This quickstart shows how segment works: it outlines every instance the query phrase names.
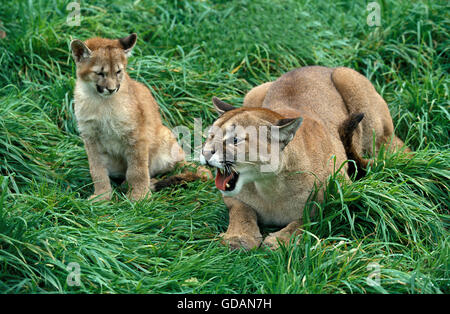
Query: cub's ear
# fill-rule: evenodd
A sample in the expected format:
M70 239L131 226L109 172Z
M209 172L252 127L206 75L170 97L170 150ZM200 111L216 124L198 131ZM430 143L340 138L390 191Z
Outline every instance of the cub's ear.
M279 136L280 148L283 149L287 146L289 142L293 139L297 131L301 125L304 118L300 117L296 117L298 118L291 118L281 119L277 122L276 126L279 130Z
M225 112L228 111L235 109L236 109L235 107L223 101L216 97L213 97L212 100L214 106L217 112L221 115Z
M91 50L80 40L76 39L73 39L70 45L73 57L76 63L79 63L84 61L90 58L91 54Z
M123 38L118 39L123 48L125 53L127 56L127 57L131 56L132 50L134 47L136 43L137 39L137 34L135 33L130 34L130 35Z

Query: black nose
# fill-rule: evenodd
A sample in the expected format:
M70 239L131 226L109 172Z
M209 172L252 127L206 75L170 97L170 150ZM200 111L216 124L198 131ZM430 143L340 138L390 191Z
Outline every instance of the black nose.
M117 90L115 89L111 89L107 88L108 92L111 94Z

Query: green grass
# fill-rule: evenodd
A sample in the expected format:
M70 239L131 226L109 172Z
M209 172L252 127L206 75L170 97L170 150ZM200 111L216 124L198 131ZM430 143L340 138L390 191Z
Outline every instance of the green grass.
M449 109L449 7L447 1L381 1L381 28L367 26L367 2L267 0L249 1L128 1L82 1L81 27L66 24L68 1L2 1L0 28L8 35L0 44L0 292L7 293L302 293L450 293L449 254L449 184L450 180ZM338 177L329 177L326 201L320 205L316 216L308 219L298 243L274 252L259 249L248 252L230 251L219 243L218 235L226 230L228 215L219 193L212 182L195 182L180 190L173 188L154 193L150 201L131 203L117 190L118 201L94 205L84 199L93 192L85 151L77 131L73 110L74 65L67 47L72 38L85 39L92 36L119 37L137 31L139 40L129 66L131 75L151 88L160 105L165 123L170 126L184 125L193 130L194 118L202 118L204 128L216 118L210 99L214 95L240 105L246 92L253 86L276 78L288 70L304 65L349 66L367 75L389 104L398 135L417 153L411 160L399 153L379 159L364 179L347 185ZM67 265L72 262L80 263L81 286L69 286ZM379 285L370 285L366 278L374 276L372 265L377 262Z

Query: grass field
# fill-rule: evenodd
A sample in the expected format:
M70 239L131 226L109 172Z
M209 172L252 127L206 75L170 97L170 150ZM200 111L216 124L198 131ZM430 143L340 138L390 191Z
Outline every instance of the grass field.
M69 1L10 1L1 0L0 29L7 32L0 45L0 293L411 293L450 293L449 232L450 144L449 84L450 8L447 1L381 1L381 27L367 25L367 1L255 0L217 1L81 1L81 26L72 26L67 23ZM129 65L129 75L150 87L160 105L165 123L170 126L184 125L193 130L194 118L202 118L204 128L217 117L210 101L214 95L238 106L250 87L276 78L290 69L306 65L349 66L366 75L389 104L397 133L417 154L410 160L399 154L381 157L365 178L348 185L334 175L329 179L326 201L320 205L319 214L308 221L298 244L276 250L230 251L219 243L218 235L226 230L228 219L227 211L212 181L189 183L186 189L167 189L153 194L151 200L134 203L127 200L121 189L116 189L118 200L110 203L93 204L85 199L93 192L86 154L77 130L73 110L73 91L75 80L75 66L68 49L71 39L98 36L113 38L137 32L139 39ZM80 287L67 284L69 262L80 265Z

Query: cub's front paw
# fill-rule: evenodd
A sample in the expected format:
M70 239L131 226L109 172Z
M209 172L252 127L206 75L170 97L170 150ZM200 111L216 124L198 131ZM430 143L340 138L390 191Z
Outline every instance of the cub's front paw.
M262 239L261 237L255 237L250 235L244 234L239 235L223 233L219 236L223 239L221 239L221 243L228 246L233 250L242 248L246 250L248 250L259 247L261 243Z
M109 192L105 192L107 193L99 194L95 194L95 193L89 197L88 196L88 200L90 200L94 202L107 201L111 200L111 193Z
M145 199L149 199L151 196L151 191L148 189L147 189L143 191L138 191L134 190L130 193L128 194L128 198L133 201L137 201Z
M291 239L291 235L290 234L286 232L278 231L279 232L269 233L269 234L264 240L262 246L268 248L272 250L276 250L277 249L282 245L288 245Z

